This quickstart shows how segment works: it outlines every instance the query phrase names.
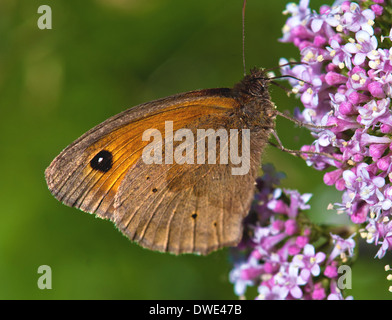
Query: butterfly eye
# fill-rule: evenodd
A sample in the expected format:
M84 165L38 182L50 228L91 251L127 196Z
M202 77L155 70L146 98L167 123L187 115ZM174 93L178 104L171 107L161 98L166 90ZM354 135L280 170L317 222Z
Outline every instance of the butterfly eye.
M100 171L105 173L109 171L112 168L113 164L113 157L112 153L106 150L102 150L97 154L94 157L90 162L90 165L92 169Z

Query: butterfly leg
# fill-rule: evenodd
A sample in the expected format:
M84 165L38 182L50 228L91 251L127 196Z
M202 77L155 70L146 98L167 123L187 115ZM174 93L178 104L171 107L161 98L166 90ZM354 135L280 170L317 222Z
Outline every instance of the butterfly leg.
M284 147L277 133L274 129L271 129L270 131L278 143L276 144L270 141L268 141L269 144L275 147L276 147L282 151L285 152L292 154L292 155L300 157L305 154L308 155L320 155L325 156L339 162L341 162L342 161L338 159L332 155L328 153L322 152L313 151L295 150L289 149Z
M316 125L308 123L303 122L290 116L283 113L277 110L275 110L275 114L280 116L296 124L300 127L304 127L312 129L317 129L321 130L325 129L329 129L333 128L337 126L337 124L323 126L321 125Z

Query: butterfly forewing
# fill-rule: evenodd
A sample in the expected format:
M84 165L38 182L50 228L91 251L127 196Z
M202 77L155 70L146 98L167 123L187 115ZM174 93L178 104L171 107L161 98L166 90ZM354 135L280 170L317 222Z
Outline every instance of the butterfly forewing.
M143 104L127 110L107 120L89 131L61 152L53 161L45 173L49 189L55 197L64 203L113 221L126 236L150 249L175 253L197 253L206 254L221 247L238 244L242 234L242 221L249 211L254 191L254 183L257 173L263 148L268 138L267 131L273 127L273 121L267 111L272 109L265 83L260 81L262 71L247 77L233 89L209 89L185 93ZM161 161L145 162L144 153L151 141L144 138L144 134L152 130L160 133L159 148L162 152ZM234 151L250 164L248 170L242 174L233 174L239 163L226 156ZM166 143L169 137L168 124L173 133L186 132L184 139L174 139L170 148ZM193 160L167 161L166 157L171 152L178 156L190 155ZM215 141L215 160L210 162L209 136ZM199 137L199 130L204 130L205 136ZM214 135L223 130L227 135ZM246 129L249 133L248 138L244 140ZM187 135L194 136L189 141ZM238 134L232 136L232 131Z

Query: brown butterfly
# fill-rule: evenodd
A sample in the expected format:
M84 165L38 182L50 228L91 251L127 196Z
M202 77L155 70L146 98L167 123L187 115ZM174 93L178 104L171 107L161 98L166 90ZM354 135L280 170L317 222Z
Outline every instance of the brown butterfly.
M237 245L242 238L242 221L249 211L254 193L255 183L263 150L271 132L274 132L276 112L268 91L269 79L263 69L255 69L233 88L221 88L187 92L139 105L112 117L90 130L62 151L45 171L46 181L51 192L59 200L65 204L113 221L120 231L130 239L149 249L174 253L192 253L207 254L219 248ZM163 143L167 137L164 125L169 121L175 130L185 128L194 135L200 129L229 130L250 130L249 155L249 173L241 175L233 175L231 170L239 165L233 161L222 162L222 153L217 153L217 161L213 163L207 161L188 163L145 163L143 153L149 142L142 137L146 131L153 129L163 133L160 145L163 159L170 150ZM226 140L216 137L216 151L232 148L233 136ZM243 140L239 139L238 153L244 152ZM184 140L178 140L173 142L173 148L180 147ZM192 152L196 159L201 150L194 148Z

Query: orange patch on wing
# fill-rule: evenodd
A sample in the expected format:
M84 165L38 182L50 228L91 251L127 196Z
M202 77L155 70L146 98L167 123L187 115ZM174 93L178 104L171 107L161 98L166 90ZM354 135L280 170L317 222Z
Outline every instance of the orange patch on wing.
M173 131L183 128L194 121L205 115L224 113L236 107L235 100L228 98L213 98L204 98L188 101L184 101L180 104L169 105L168 108L162 109L154 114L138 119L119 128L113 131L93 144L84 151L89 155L88 162L101 150L106 150L112 153L113 159L113 164L111 169L106 172L102 172L92 169L90 165L86 165L83 171L83 178L90 180L87 186L88 188L81 198L77 200L76 206L85 211L103 214L108 211L114 202L116 194L126 173L132 168L142 155L143 149L152 141L142 141L143 132L150 129L155 129L160 131L163 141L165 137L165 121L173 121Z

